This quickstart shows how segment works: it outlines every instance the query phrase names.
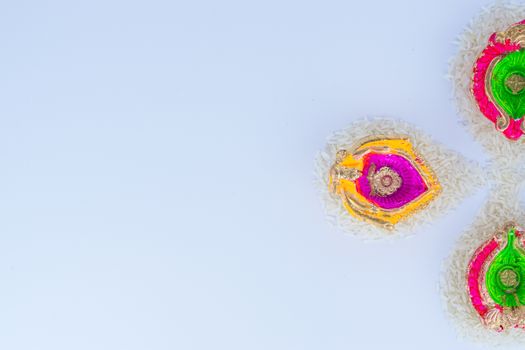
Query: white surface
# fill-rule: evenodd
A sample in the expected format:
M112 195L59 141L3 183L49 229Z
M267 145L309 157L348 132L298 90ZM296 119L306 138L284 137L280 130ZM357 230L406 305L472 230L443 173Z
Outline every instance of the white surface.
M485 198L486 189L463 202L460 208L433 224L432 230L400 242L367 244L336 231L326 223L312 179L314 155L329 133L364 115L377 115L406 119L468 157L484 162L483 150L459 124L446 75L448 59L456 52L452 41L487 1L322 1L316 2L271 0L258 2L227 1L143 2L16 2L0 4L0 83L0 349L48 349L471 349L471 345L458 341L451 323L446 318L437 288L442 264L460 233L471 223Z

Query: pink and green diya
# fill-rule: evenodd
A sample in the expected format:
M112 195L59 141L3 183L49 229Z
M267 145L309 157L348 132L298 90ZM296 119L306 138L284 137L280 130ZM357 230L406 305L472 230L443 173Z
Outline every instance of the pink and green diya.
M467 288L471 303L485 325L498 331L502 331L509 328L525 328L525 244L523 232L518 230L514 224L508 224L505 229L497 233L476 251L469 264L467 274Z
M503 32L493 33L488 40L488 44L481 53L475 63L473 70L471 91L483 115L495 124L496 129L500 131L510 140L517 140L525 133L525 125L523 121L525 114L525 20L513 25Z

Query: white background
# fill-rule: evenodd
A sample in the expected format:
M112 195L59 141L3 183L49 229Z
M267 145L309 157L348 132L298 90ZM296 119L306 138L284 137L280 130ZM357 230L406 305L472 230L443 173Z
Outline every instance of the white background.
M462 231L472 223L489 190L483 189L415 237L395 242L368 244L337 231L326 222L313 181L313 158L330 133L365 115L407 119L449 147L484 164L487 160L478 144L459 123L446 74L449 60L456 52L453 41L488 1L210 1L21 1L0 3L0 348L8 350L157 349L286 349L472 349L471 344L461 342L445 313L438 287L442 264Z

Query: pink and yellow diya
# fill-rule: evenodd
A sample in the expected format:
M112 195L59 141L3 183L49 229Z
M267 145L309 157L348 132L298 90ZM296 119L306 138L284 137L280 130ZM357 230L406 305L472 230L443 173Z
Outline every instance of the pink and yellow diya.
M391 229L397 223L428 204L440 191L441 187L434 173L421 157L415 151L409 140L405 138L391 138L378 136L371 139L361 141L354 149L338 151L335 163L330 170L329 184L332 192L340 197L347 211L356 218Z
M422 225L441 215L485 182L486 176L477 164L433 141L430 137L406 122L390 120L382 118L369 118L354 122L344 129L337 131L330 137L324 150L319 153L316 162L316 172L320 192L327 215L333 223L344 231L368 239L372 239L407 236L419 232Z

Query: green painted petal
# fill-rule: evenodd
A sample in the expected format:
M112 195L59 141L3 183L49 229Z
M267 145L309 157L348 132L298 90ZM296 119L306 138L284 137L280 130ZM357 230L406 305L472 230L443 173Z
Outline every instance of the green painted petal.
M513 119L521 119L525 114L525 50L522 49L508 54L496 63L492 71L491 80L491 91L497 105L501 108Z
M510 229L507 235L508 237L506 246L498 254L491 263L486 274L486 284L489 295L497 304L507 307L516 307L525 304L525 253L521 248L516 246L515 239L516 241L515 229Z

